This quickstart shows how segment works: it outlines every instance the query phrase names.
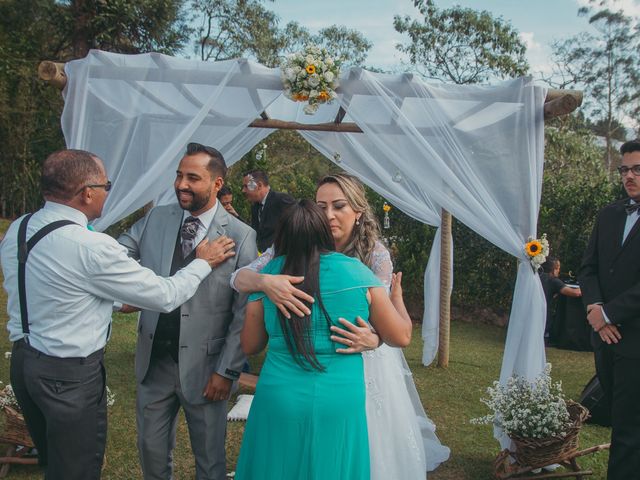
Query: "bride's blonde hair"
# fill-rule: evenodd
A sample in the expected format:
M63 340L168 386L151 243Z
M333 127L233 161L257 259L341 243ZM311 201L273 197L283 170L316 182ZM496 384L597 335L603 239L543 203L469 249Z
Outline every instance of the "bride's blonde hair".
M373 213L372 209L366 198L365 190L363 184L355 177L349 174L344 173L328 174L319 180L317 188L329 183L336 184L344 194L346 199L350 206L356 213L361 213L360 217L354 226L349 239L342 253L349 256L357 258L367 265L371 265L371 258L376 242L380 237L380 227L377 219Z

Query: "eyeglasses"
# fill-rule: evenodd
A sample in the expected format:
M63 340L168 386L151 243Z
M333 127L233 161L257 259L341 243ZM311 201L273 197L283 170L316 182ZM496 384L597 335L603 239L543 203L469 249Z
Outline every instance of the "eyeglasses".
M104 188L105 192L109 192L110 191L112 187L112 181L108 181L104 184L92 184L86 185L82 187L77 191L75 195L77 195L81 192L86 188Z
M630 171L636 176L640 176L640 164L637 164L630 167L628 166L619 166L617 169L620 175L624 176Z

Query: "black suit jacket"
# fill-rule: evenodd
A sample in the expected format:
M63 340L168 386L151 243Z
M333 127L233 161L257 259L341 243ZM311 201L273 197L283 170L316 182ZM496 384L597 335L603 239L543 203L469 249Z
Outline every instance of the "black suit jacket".
M259 251L263 252L273 244L276 226L281 216L288 206L292 205L295 201L290 195L270 190L267 196L261 215L261 221L258 223L258 215L259 203L253 203L251 211L251 225L257 233L256 243Z
M624 208L629 200L625 199L613 203L603 208L599 213L578 274L584 304L602 303L605 312L610 321L618 326L622 337L621 341L611 347L619 354L628 357L640 357L640 220L637 221L623 243L622 239L627 216ZM601 348L604 344L595 332L591 337L595 348Z

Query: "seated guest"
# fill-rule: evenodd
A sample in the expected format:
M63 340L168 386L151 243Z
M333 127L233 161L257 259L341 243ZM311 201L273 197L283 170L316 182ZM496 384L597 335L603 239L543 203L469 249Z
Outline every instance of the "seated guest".
M220 189L217 194L217 198L224 209L230 214L239 219L241 218L234 208L232 204L233 200L233 194L231 190L228 186L224 185Z
M552 302L554 297L558 294L564 295L570 297L581 297L581 292L580 288L571 287L566 284L559 278L560 268L560 263L559 259L550 256L542 266L543 271L540 275L540 280L542 284L547 304L547 313L545 329L545 338L549 338L551 330L553 318L552 311Z
M293 198L286 193L278 192L271 190L267 174L261 170L253 170L244 174L243 181L242 191L248 201L252 203L251 214L251 227L256 231L257 235L256 241L259 252L263 253L273 244L276 225L281 216L286 208L295 202Z
M371 322L383 341L391 345L406 346L411 339L411 321L403 304L399 273L395 279L390 298L383 285L368 268L357 259L335 252L335 243L325 214L313 201L303 200L288 209L277 228L275 239L275 258L262 270L263 274L305 275L299 288L316 300L305 305L312 312L302 317L294 315L288 318L263 294L253 294L248 305L241 341L245 354L256 354L268 345L268 350L246 426L236 473L237 480L277 479L282 480L370 480L370 465L365 408L365 388L362 355L340 355L335 348L342 346L331 339L331 326L341 326L340 316L353 324L360 318Z

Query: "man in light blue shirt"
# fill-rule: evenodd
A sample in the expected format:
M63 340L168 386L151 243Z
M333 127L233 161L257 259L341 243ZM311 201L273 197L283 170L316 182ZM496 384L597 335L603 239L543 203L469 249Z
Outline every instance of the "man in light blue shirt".
M168 312L187 301L215 266L233 254L233 242L225 237L212 242L202 242L196 249L196 258L170 278L161 278L129 257L125 249L108 235L88 230L88 222L100 216L111 184L100 159L91 153L77 150L64 150L51 154L43 163L41 180L42 192L46 202L41 210L12 222L0 247L0 257L8 299L9 335L14 344L11 362L11 382L48 480L83 480L100 478L106 438L106 404L103 350L110 333L113 300L136 306ZM46 226L58 226L36 240Z

